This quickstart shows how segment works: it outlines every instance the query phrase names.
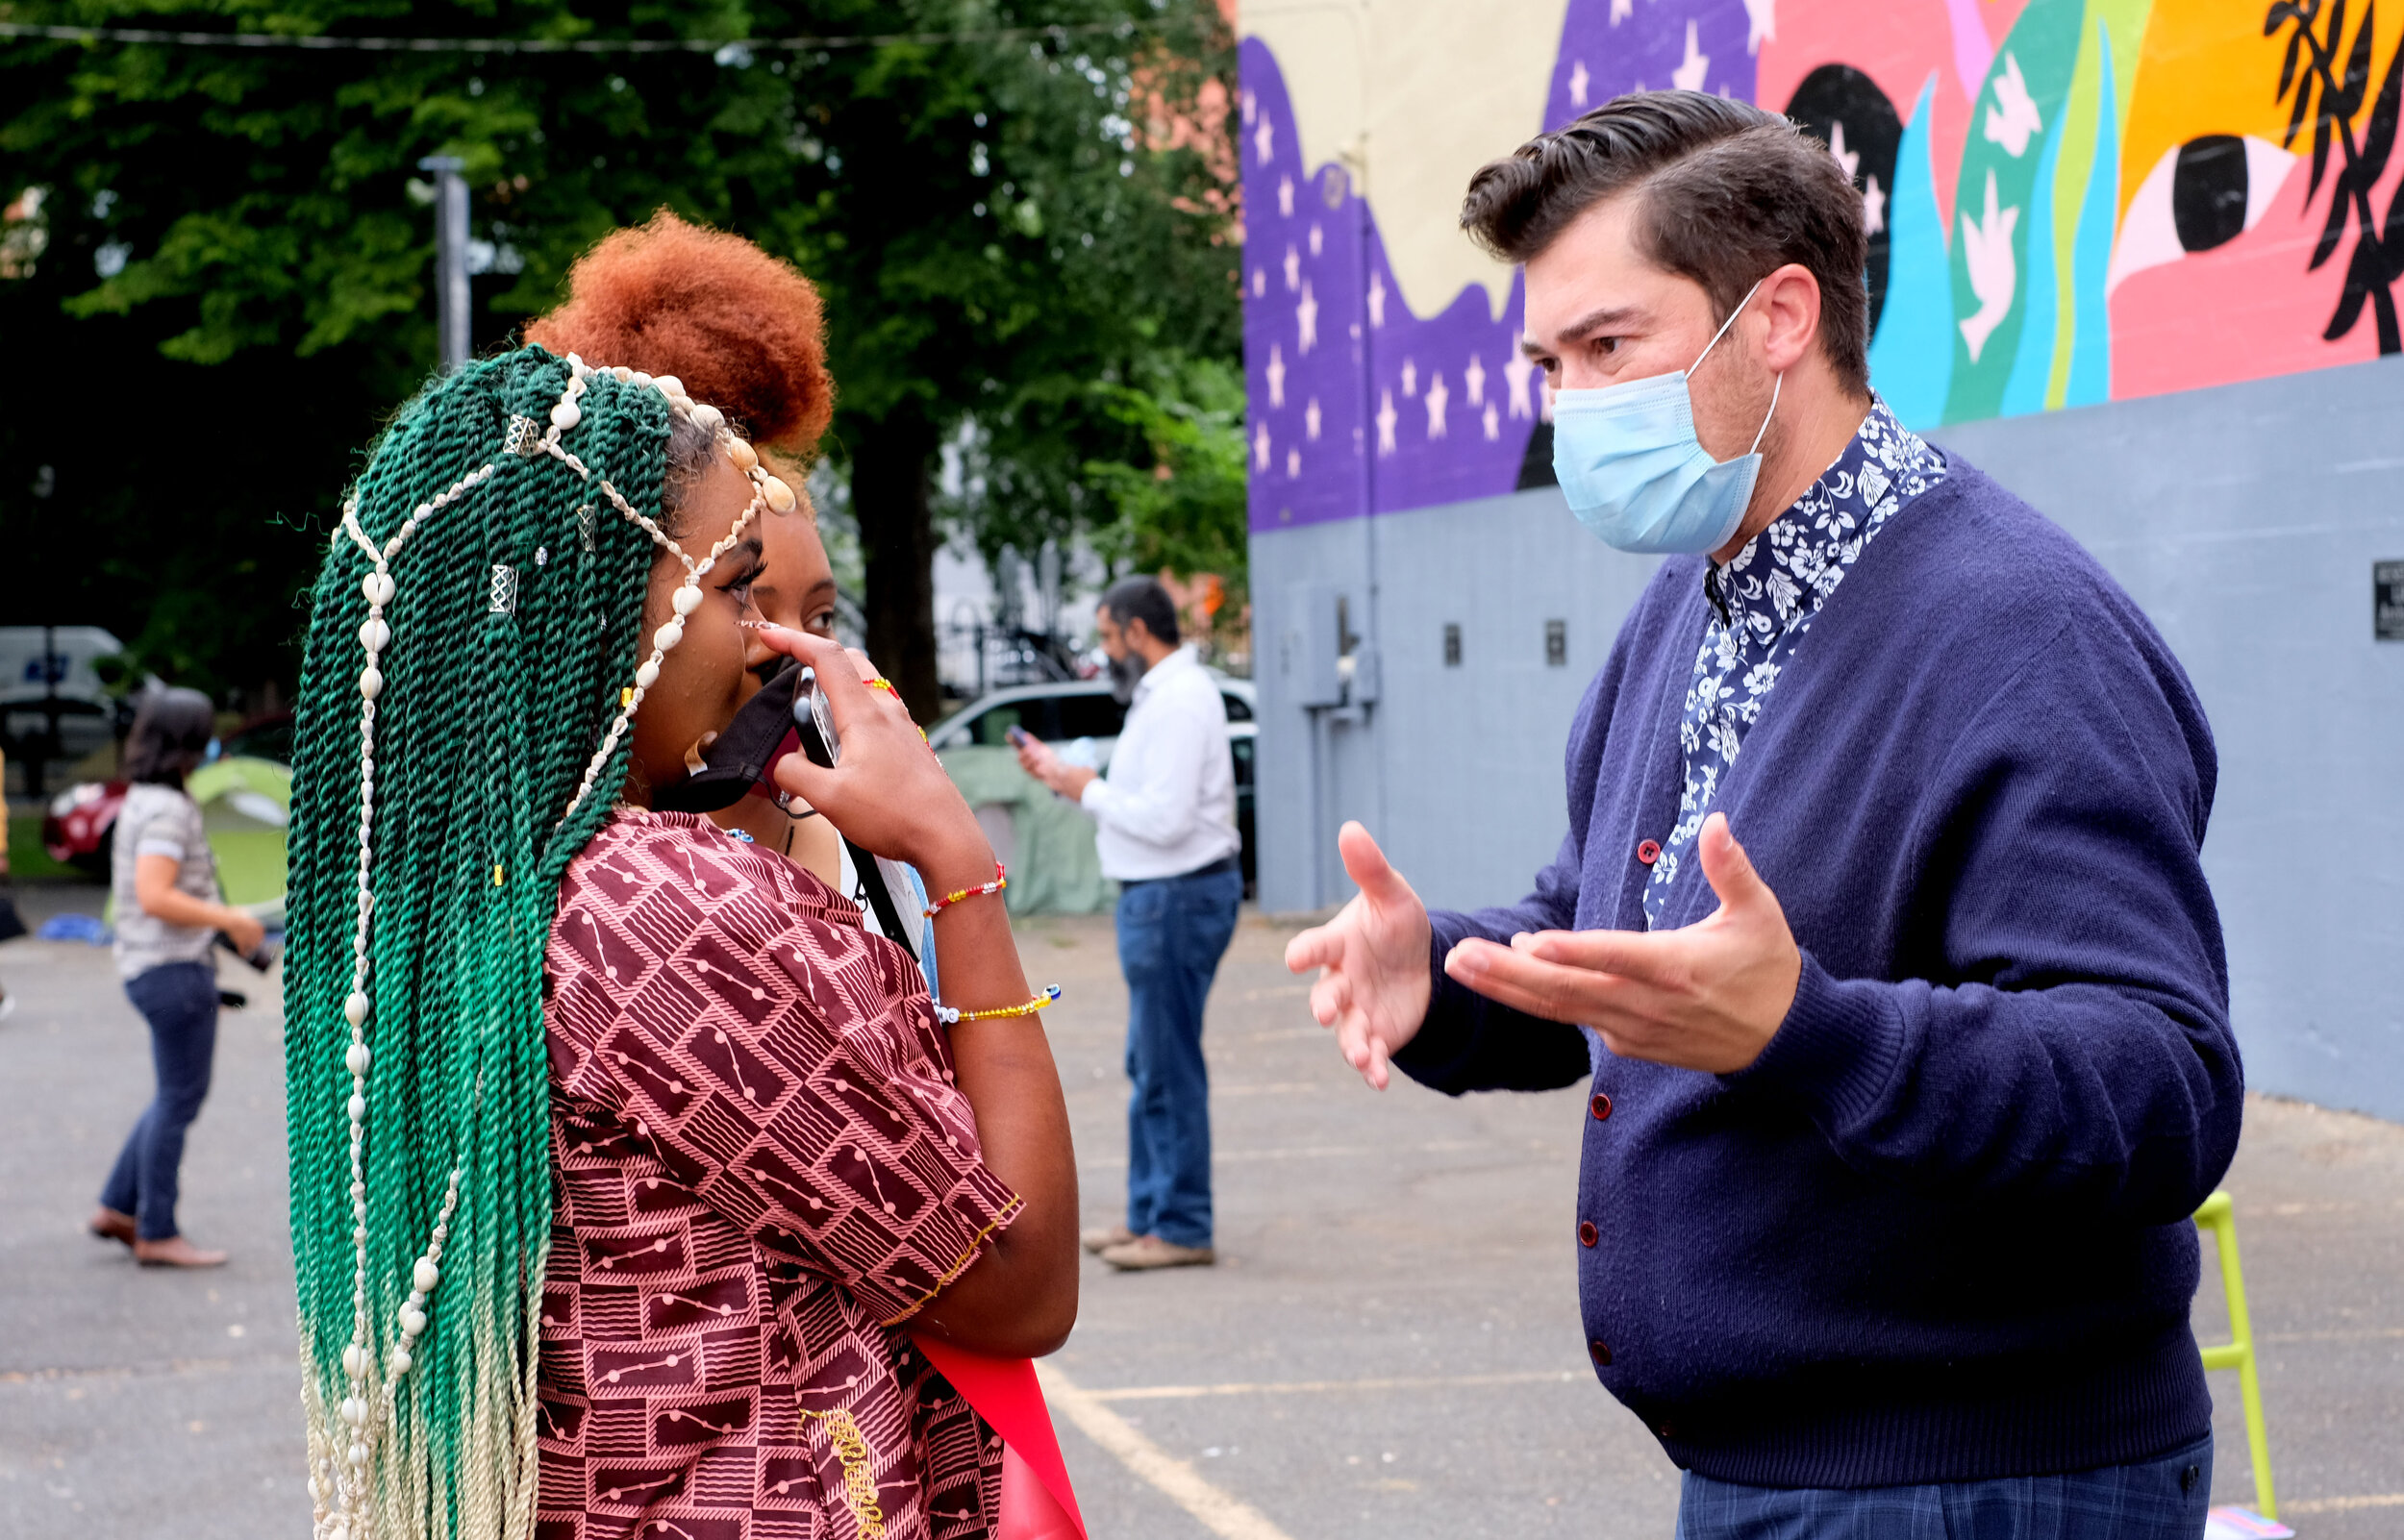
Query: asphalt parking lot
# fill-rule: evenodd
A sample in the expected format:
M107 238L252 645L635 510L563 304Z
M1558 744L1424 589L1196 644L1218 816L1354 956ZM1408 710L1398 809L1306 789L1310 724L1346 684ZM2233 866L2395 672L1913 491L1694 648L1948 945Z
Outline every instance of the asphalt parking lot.
M1289 929L1247 913L1210 1006L1221 1266L1125 1277L1088 1261L1079 1329L1050 1366L1063 1442L1093 1535L1165 1540L1348 1540L1372 1536L1666 1537L1675 1512L1677 1476L1643 1428L1594 1384L1580 1341L1568 1229L1582 1093L1446 1100L1407 1084L1374 1095L1336 1058L1278 959ZM0 1146L0 1535L247 1540L307 1529L284 1189L280 1024L270 1000L225 1018L213 1097L191 1138L185 1178L187 1231L236 1254L216 1275L150 1274L78 1233L109 1159L150 1090L146 1041L101 949L26 941L0 946L0 978L21 1006L0 1031L0 1080L13 1099ZM2404 1531L2404 1127L2257 1098L2233 1175L2284 1514L2314 1540L2364 1540ZM1050 1018L1078 1137L1088 1224L1115 1219L1123 1174L1122 993L1107 919L1035 920L1021 930L1031 977L1066 990ZM2252 1498L2234 1376L2218 1376L2216 1502ZM2210 1268L2196 1321L2207 1340L2226 1331ZM53 890L28 909L75 903L73 890Z

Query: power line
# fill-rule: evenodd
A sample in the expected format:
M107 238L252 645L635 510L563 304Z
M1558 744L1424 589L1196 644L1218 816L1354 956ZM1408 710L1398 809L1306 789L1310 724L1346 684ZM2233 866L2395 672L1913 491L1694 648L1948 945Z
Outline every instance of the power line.
M727 50L811 52L912 44L1022 41L1113 33L1123 37L1166 26L1166 18L951 31L756 38L452 38L190 32L126 28L56 26L0 22L0 37L160 44L194 47L410 53L573 54L581 55L701 53L714 55Z

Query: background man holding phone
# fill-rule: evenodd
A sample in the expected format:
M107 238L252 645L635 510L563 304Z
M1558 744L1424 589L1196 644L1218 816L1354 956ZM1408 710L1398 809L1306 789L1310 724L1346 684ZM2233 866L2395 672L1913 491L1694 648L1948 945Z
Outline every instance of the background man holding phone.
M1614 547L1666 554L1569 729L1566 838L1517 907L1432 915L1357 823L1339 841L1360 895L1287 953L1351 1063L1381 1088L1390 1063L1440 1091L1590 1084L1573 1243L1594 1371L1686 1472L1678 1532L1694 1540L2009 1534L2027 1540L2195 1540L2211 1493L2210 1403L2188 1318L2199 1255L2191 1215L2230 1163L2243 1093L2218 923L2198 857L2217 770L2208 724L2182 670L2138 608L2067 535L1996 484L1901 427L1868 386L1863 199L1826 147L1776 115L1723 98L1675 90L1623 96L1476 174L1462 223L1526 274L1525 347L1553 392L1555 471L1572 512Z
M1224 705L1217 687L1189 648L1180 647L1175 605L1158 581L1135 577L1109 588L1096 613L1099 638L1127 716L1105 776L1063 761L1048 746L1018 731L1012 734L1024 769L1096 819L1100 871L1122 885L1116 910L1117 946L1131 999L1126 1065L1130 1080L1128 1211L1125 1225L1087 1231L1083 1243L1117 1270L1141 1270L1214 1262L1207 1071L1201 1044L1204 1006L1218 963L1232 937L1242 891L1233 765Z

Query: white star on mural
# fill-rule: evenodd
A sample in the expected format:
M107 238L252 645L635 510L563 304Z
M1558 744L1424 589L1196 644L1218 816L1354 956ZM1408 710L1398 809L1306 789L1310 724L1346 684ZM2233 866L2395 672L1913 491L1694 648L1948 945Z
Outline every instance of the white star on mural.
M1634 0L1612 0L1608 20L1610 25L1615 27L1621 20L1631 18L1633 14Z
M1417 374L1415 361L1407 357L1401 367L1401 381L1403 392L1406 398L1415 397L1417 393Z
M1268 468L1271 449L1269 434L1265 423L1257 425L1254 445L1256 468L1265 471Z
M1287 369L1282 358L1282 348L1272 343L1271 355L1264 372L1269 388L1270 404L1273 408L1281 408L1285 405L1284 386Z
M1321 410L1318 401L1315 397L1310 399L1306 407L1305 415L1306 436L1308 441L1315 442L1319 438L1322 419Z
M1504 371L1509 389L1509 416L1513 419L1529 418L1535 415L1530 397L1530 384L1537 366L1522 354L1514 351L1505 360Z
M1703 87L1710 57L1699 50L1698 22L1689 18L1686 28L1684 60L1672 72L1673 87L1680 89L1700 91ZM1267 131L1265 121L1263 131Z
M1485 405L1482 419L1485 438L1490 441L1499 440L1500 435L1500 426L1499 408L1491 402Z
M1249 124L1254 121L1256 111L1256 95L1248 89L1241 94L1241 115L1244 123Z
M1747 49L1750 54L1758 55L1761 42L1765 40L1775 40L1775 0L1743 0L1748 21Z
M1290 292L1298 288L1300 278L1300 257L1295 247L1290 244L1285 255L1283 265L1286 288Z
M1995 105L1989 109L1984 123L1984 137L2005 149L2016 160L2024 154L2032 136L2043 129L2040 113L2029 92L2016 57L2008 51L2004 56L2004 71L1994 82Z
M1290 176L1281 178L1278 192L1279 209L1282 217L1291 217L1293 210L1293 185L1292 180Z
M1253 278L1253 292L1256 297L1265 296L1265 270L1256 268Z
M1581 59L1573 62L1573 67L1567 81L1571 104L1574 108L1583 109L1588 106L1588 90L1591 76Z
M1367 306L1372 327L1382 327L1384 323L1385 308L1387 293L1380 274L1374 269L1370 276L1367 291Z
M1316 343L1316 322L1318 310L1310 282L1306 279L1302 286L1302 295L1296 306L1296 317L1298 329L1298 354L1307 354Z
M1473 406L1483 404L1486 371L1479 358L1473 354L1470 358L1464 373L1468 402Z
M1298 449L1290 448L1287 457L1287 473L1290 479L1298 478L1301 465L1301 457Z
M1273 120L1264 112L1260 117L1253 137L1260 164L1265 165L1272 158L1274 137L1273 133Z
M1846 146L1843 123L1840 120L1833 123L1829 143L1830 152L1842 167L1849 181L1858 177L1859 152L1849 152Z
M1390 391L1382 392L1381 407L1374 419L1378 430L1378 452L1380 456L1389 456L1396 452L1395 430L1398 416Z
M1317 223L1314 223L1309 231L1308 241L1311 256L1315 259L1321 255L1323 242L1322 229Z
M1449 400L1449 393L1440 371L1432 377L1425 401L1428 416L1427 435L1431 440L1446 437L1446 410Z
M1864 194L1866 229L1868 234L1882 233L1886 228L1884 212L1888 195L1880 188L1874 174L1867 178Z

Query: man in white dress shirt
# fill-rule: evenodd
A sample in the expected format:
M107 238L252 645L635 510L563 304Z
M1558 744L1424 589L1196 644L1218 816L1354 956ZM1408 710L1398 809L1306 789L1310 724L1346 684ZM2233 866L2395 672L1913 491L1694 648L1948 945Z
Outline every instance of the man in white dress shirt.
M1128 1215L1124 1226L1087 1231L1084 1244L1120 1271L1214 1262L1207 1076L1201 1043L1205 1000L1235 926L1241 894L1233 766L1224 704L1216 684L1180 639L1175 606L1159 582L1138 577L1109 589L1096 615L1100 640L1120 696L1131 704L1106 775L1063 762L1045 744L1021 736L1018 751L1023 768L1095 818L1100 870L1122 885L1116 911L1117 945L1131 1001L1126 1064L1130 1080Z

